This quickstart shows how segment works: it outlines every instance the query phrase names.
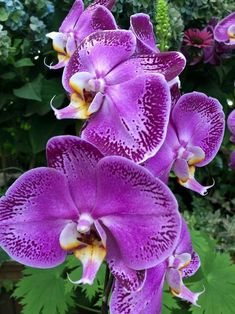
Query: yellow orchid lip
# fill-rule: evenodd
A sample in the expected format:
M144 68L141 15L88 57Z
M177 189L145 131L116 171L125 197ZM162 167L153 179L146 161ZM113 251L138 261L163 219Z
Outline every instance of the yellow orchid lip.
M228 31L228 35L230 39L235 39L235 33L230 31Z
M192 157L192 158L188 160L188 165L191 166L195 165L201 162L206 158L204 157Z

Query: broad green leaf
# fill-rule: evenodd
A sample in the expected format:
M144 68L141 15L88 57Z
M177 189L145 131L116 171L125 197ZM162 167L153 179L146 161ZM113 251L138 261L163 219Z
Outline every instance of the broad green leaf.
M27 99L31 100L42 101L42 97L41 93L42 89L42 80L43 76L41 74L37 76L37 78L21 87L17 89L13 89L13 91L14 95L20 98Z
M34 64L30 58L23 58L15 62L14 66L17 68L23 67L27 67L34 66Z
M68 279L63 279L62 275L64 271L64 265L51 269L40 269L26 268L23 272L24 276L17 285L17 286L13 294L13 296L20 300L20 302L23 306L23 314L64 314L68 312L69 307L74 306L74 296L73 292L67 292L65 289L65 283Z
M163 291L162 304L162 314L170 314L174 313L175 310L179 310L180 308L180 307L175 297L170 293L169 289L167 289L167 285L166 285Z

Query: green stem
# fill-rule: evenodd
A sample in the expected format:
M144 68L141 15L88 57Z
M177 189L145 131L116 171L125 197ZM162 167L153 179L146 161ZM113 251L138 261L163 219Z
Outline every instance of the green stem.
M102 301L101 314L108 314L109 308L108 303L111 290L113 285L114 279L113 275L110 272L108 268L108 266L105 267L107 267L106 269L105 280L104 291Z

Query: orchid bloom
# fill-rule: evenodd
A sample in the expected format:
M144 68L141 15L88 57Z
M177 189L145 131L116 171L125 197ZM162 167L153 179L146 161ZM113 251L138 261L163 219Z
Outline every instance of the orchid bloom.
M136 39L131 31L118 30L95 32L86 38L76 51L65 68L63 76L63 86L71 94L71 102L67 107L60 110L53 108L57 119L71 118L78 119L89 119L80 136L97 146L105 155L120 155L138 162L142 161L151 156L159 149L164 140L170 112L171 104L170 92L166 80L172 80L182 71L185 65L185 60L182 54L175 52L131 58L136 48Z
M235 110L233 110L230 114L228 118L227 125L228 123L228 127L232 135L230 138L231 142L235 144ZM235 152L234 150L231 154L230 159L230 164L229 164L231 168L235 169Z
M227 45L235 45L235 12L232 13L220 21L216 26L214 30L214 36L216 41L221 42Z
M73 136L58 136L50 140L47 146L48 167L36 168L25 173L10 187L5 196L0 199L0 245L14 260L33 267L50 268L64 262L67 252L74 254L83 263L83 277L76 283L85 283L92 284L98 269L106 255L111 269L117 278L121 278L123 283L130 291L137 289L145 281L144 269L152 267L166 259L173 252L179 236L181 222L176 199L166 185L154 177L144 168L125 158L112 156L105 157L91 144Z
M164 262L159 264L153 268L147 270L146 279L142 288L134 293L126 291L126 290L118 280L115 283L114 291L113 291L110 303L110 314L151 314L153 313L160 314L162 305L162 293L164 281L168 284L173 295L189 302L198 307L197 301L199 297L204 291L198 293L194 293L185 286L183 282L183 278L192 277L200 267L200 259L196 252L193 250L189 232L186 223L182 220L182 225L181 234L176 248L172 255L165 260Z
M223 137L225 125L225 119L221 104L216 99L208 97L204 93L194 92L183 95L178 101L173 108L166 138L164 143L159 151L156 155L145 162L144 165L156 176L167 182L171 168L173 170L181 185L202 195L205 195L211 186L202 186L194 177L196 167L202 167L210 163L217 153L220 147Z
M115 1L111 0L97 0L85 10L84 9L83 0L76 0L68 14L65 18L59 29L59 32L49 32L46 36L52 39L53 43L53 48L57 53L59 62L55 65L50 65L49 68L54 69L58 69L64 67L78 46L85 37L94 32L100 30L112 29L116 29L117 27L116 23L114 18L109 10L113 7Z

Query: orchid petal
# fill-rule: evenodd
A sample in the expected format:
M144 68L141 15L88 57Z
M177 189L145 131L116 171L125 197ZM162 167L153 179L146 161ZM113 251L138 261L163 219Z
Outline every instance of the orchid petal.
M5 196L0 199L0 244L7 253L14 259L26 265L34 267L47 268L53 267L63 262L67 253L60 247L59 240L59 236L67 221L78 218L78 212L71 198L68 188L65 176L54 169L42 168L38 168L29 171L22 175L9 189Z
M169 176L170 172L176 157L174 152L175 148L179 147L179 142L175 131L171 123L169 123L166 138L162 146L158 152L151 158L145 161L143 165L155 176L162 180L165 183L167 183Z
M56 52L64 54L66 54L66 52L65 47L66 49L67 36L65 34L58 32L52 32L45 35L47 36L47 37L52 39L53 43L53 48Z
M186 142L191 147L196 146L201 148L205 154L205 159L196 165L200 167L208 164L215 156L219 149L223 139L225 123L224 119L224 115L221 104L216 99L209 97L202 93L196 92L189 93L182 96L174 107L172 113L172 120L174 124L181 142Z
M146 280L144 285L142 289L134 293L128 292L124 289L119 281L116 281L110 302L110 314L134 314L161 313L161 303L164 280L165 270L165 265L166 264L162 263L157 266L148 270Z
M70 192L75 203L79 209L80 212L91 212L95 203L96 191L96 171L95 169L98 162L102 157L102 154L92 145L74 136L58 136L50 139L47 145L47 154L48 166L53 168L65 175L68 181Z
M180 273L178 269L172 268L168 268L166 272L166 278L165 276L166 281L170 288L174 293L179 294L181 290L182 284L181 274Z
M197 303L199 296L205 292L205 289L202 291L198 293L195 293L191 291L183 284L182 283L181 292L179 293L175 293L173 290L172 292L175 296L189 302L194 305L200 307Z
M189 169L190 171L187 161L184 159L177 159L174 163L172 169L177 177L181 180L179 181L186 182L189 178Z
M223 42L228 45L233 44L235 43L235 38L230 38L229 33L229 27L234 26L235 26L235 12L232 13L220 21L216 26L214 30L214 34L215 40L219 42ZM234 35L235 37L235 34Z
M140 270L154 266L167 258L174 250L180 233L181 221L177 208L176 200L170 190L160 180L156 179L147 171L142 167L135 164L133 162L121 157L105 157L99 162L97 172L98 179L97 186L97 190L96 207L94 212L95 218L100 220L113 236L116 241L125 264L132 269ZM118 197L113 194L113 191L117 191ZM106 248L109 250L108 243Z
M178 82L176 82L176 83L172 85L170 91L171 91L172 103L172 107L174 107L174 106L177 102L180 99L181 95Z
M112 14L107 8L103 6L97 5L91 10L85 10L81 15L74 29L78 38L79 42L80 42L89 35L97 31L106 30L113 30L117 29L117 25L115 20Z
M153 27L152 23L151 23L149 15L141 13L139 13L131 16L130 21L131 29L135 35L137 39L137 51L135 51L139 54L152 54L158 52L159 52L159 50L156 45L156 42L154 34Z
M81 0L75 0L75 1L67 16L65 18L59 29L60 32L66 33L71 32L74 28L78 20L84 9L83 1Z
M94 245L84 245L84 247L82 247L74 251L74 253L75 257L79 259L81 262L83 266L83 274L81 279L77 281L70 281L75 284L87 284L92 285L98 271L106 255L106 249L101 245L96 244Z
M91 8L92 8L98 5L101 5L106 7L110 10L112 10L112 9L115 4L116 0L96 0L88 7Z
M82 137L95 145L106 155L120 155L131 159L137 162L141 162L154 154L160 147L165 139L170 109L170 95L168 86L163 77L159 75L143 75L122 84L107 87L106 92L109 97L107 97L98 113L90 118L88 123L82 133Z
M191 255L191 260L189 264L181 270L182 272L182 276L183 278L187 278L193 276L197 271L200 267L201 263L200 262L200 258L196 252L194 250Z
M235 143L235 110L234 110L229 114L228 118L227 123L229 130L232 134L232 138L231 141Z
M188 253L192 255L193 251L192 243L191 241L191 237L186 223L184 219L182 217L182 221L181 230L180 236L177 247L176 246L175 254L180 255L187 252Z
M189 177L186 182L180 179L177 181L181 184L180 185L184 186L184 187L196 192L203 196L207 195L208 193L208 189L209 189L214 186L214 183L208 186L203 186L194 178L195 168L196 167L193 166L189 167Z

